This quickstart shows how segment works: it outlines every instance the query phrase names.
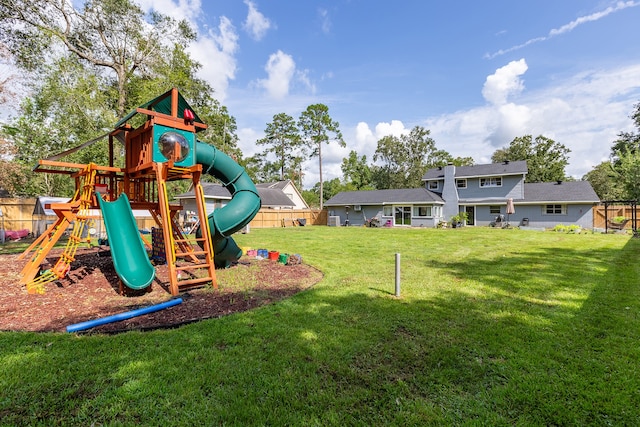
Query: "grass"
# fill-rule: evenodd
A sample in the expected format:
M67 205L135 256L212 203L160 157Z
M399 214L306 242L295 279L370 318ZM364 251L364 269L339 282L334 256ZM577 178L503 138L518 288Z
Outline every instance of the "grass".
M640 377L636 372L640 361L639 240L624 235L572 234L467 227L453 230L301 227L254 230L236 237L239 245L301 254L304 261L322 270L326 276L318 285L287 300L252 311L170 330L110 336L0 332L0 425L493 425L640 425ZM394 297L395 253L401 253L401 298Z

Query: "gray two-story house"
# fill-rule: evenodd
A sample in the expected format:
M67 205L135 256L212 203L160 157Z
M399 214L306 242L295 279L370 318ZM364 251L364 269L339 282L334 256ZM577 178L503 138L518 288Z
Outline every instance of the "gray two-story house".
M600 200L588 181L577 181L542 183L525 183L527 168L526 160L499 163L465 166L449 165L428 170L422 179L426 186L419 189L405 189L343 192L336 195L324 203L334 224L364 225L374 217L378 224L389 226L421 226L434 227L443 222L449 222L451 218L461 212L467 212L467 225L490 225L499 219L512 225L542 228L549 228L559 224L575 224L588 229L593 226L593 207ZM506 210L510 202L513 210Z

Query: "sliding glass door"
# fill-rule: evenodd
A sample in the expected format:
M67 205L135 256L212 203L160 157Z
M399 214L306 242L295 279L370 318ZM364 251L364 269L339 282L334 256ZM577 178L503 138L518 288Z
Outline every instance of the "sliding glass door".
M411 206L394 206L395 218L395 225L411 225L411 213L412 209Z

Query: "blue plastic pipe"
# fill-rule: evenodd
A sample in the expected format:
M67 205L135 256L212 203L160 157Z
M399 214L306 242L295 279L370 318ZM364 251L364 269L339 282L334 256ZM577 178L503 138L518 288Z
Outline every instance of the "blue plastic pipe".
M182 298L175 298L162 303L134 310L113 315L97 319L87 321L70 325L66 327L67 332L74 332L88 329L105 324L111 323L128 319L168 308L179 304L183 302Z

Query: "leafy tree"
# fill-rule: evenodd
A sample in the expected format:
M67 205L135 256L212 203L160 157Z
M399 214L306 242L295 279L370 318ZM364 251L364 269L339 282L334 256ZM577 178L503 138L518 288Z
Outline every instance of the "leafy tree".
M566 180L565 169L568 163L568 155L570 151L566 146L553 140L540 135L533 140L531 135L526 135L521 137L517 137L512 141L509 146L496 150L492 156L492 161L496 163L510 160L512 161L523 160L527 161L528 172L526 178L526 182L546 182L562 180Z
M624 199L635 200L640 200L640 151L632 151L626 148L623 152L619 152L619 158L615 169L617 173L617 177L624 191Z
M15 79L15 74L10 71L10 61L11 55L8 49L4 44L0 43L0 104L2 104L15 97L15 95L10 87L12 83Z
M284 180L286 175L291 176L291 171L295 169L299 164L298 160L304 152L303 142L301 138L294 118L284 113L280 113L273 116L272 122L267 125L265 132L265 137L257 141L256 144L267 147L263 155L273 154L276 158L275 164L279 167L280 173L280 180Z
M196 37L185 22L177 22L156 13L147 16L130 0L92 0L77 8L65 1L39 0L33 2L0 0L0 34L24 73L37 72L39 78L30 80L30 96L24 100L20 117L13 124L12 142L20 149L14 160L30 167L38 160L74 147L109 131L124 113L161 94L171 87L180 87L181 92L209 128L198 134L200 140L213 144L234 158L239 158L235 119L212 96L212 89L205 81L195 76L200 65L189 57L184 48ZM33 173L33 185L25 186L33 194L65 194L73 190L67 177ZM65 157L65 161L105 164L108 150L106 139ZM46 55L30 50L32 46L47 46ZM65 177L67 184L60 182Z
M351 184L354 190L373 189L372 182L372 169L368 166L366 156L358 157L357 152L352 150L347 158L344 158L341 165L343 176L346 182Z
M344 191L355 190L351 187L341 182L340 178L334 178L330 180L325 182L323 186L321 187L319 182L315 184L312 190L315 195L319 195L322 187L322 199L324 202L340 192Z
M625 132L618 133L618 138L613 144L611 152L611 167L614 173L609 178L610 180L609 185L619 190L615 199L639 200L640 192L640 103L634 104L634 110L630 118L632 119L637 131Z
M427 169L445 164L452 158L446 151L436 149L435 142L430 136L430 131L420 126L415 126L410 132L399 137L393 136L385 136L379 140L373 159L375 161L381 161L382 165L373 167L373 181L377 189L404 188L416 188L422 186L422 177Z
M640 174L636 169L638 165L638 153L640 153L640 133L636 131L618 133L618 138L612 144L610 159L594 167L594 168L582 178L589 181L601 200L637 200L640 183ZM630 117L638 130L640 131L640 103L634 105L634 111Z
M309 207L313 209L319 209L319 198L320 200L319 193L319 185L311 189L301 191L301 195Z
M263 154L259 153L244 160L243 165L251 178L256 182L270 182L279 180L279 169L278 164L268 161Z
M596 166L581 179L589 181L597 195L602 200L622 200L626 198L624 189L611 162L605 161Z
M309 106L302 113L299 119L298 125L301 131L303 140L307 147L311 148L311 157L318 157L319 161L319 191L320 209L322 209L324 200L322 196L323 192L322 153L322 148L323 144L328 144L333 140L342 147L346 146L339 128L339 123L330 118L328 106L321 104L314 104Z
M17 162L12 161L18 153L17 147L13 144L10 134L16 130L5 126L0 134L0 184L2 189L7 191L10 196L14 197L24 195L29 181L29 177L32 173L30 168Z
M614 143L612 147L612 156L615 161L620 155L624 155L628 153L634 153L640 150L640 103L634 104L634 111L630 117L633 121L637 130L636 132L621 132L618 134L618 138Z
M48 64L50 57L41 54L62 49L73 54L87 65L110 72L110 77L104 77L112 80L117 101L115 110L118 117L123 117L127 104L127 84L133 74L148 74L162 59L168 48L176 44L184 45L195 38L195 34L186 21L177 22L171 18L155 12L146 16L141 8L131 0L87 0L81 7L75 8L72 2L56 0L1 0L0 5L0 31L7 46L15 58L18 66L31 71L39 71Z

